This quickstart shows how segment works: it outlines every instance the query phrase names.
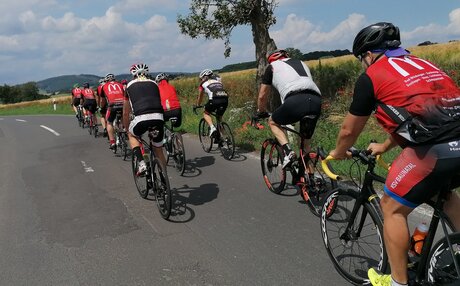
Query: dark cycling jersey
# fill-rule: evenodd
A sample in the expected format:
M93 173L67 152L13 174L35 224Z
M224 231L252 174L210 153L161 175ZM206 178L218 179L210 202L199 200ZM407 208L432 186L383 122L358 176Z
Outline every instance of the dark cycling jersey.
M133 114L136 116L151 113L163 113L163 108L161 104L160 92L158 86L153 80L139 77L129 82L126 89L125 100L129 100L132 108Z

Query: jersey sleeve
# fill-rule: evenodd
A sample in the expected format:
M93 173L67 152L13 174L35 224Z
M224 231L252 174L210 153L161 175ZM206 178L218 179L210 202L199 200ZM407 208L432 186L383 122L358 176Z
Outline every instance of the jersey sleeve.
M271 85L272 85L273 75L272 65L268 65L263 75L261 80L262 84Z
M373 85L371 80L369 76L363 72L356 82L352 102L349 109L350 113L356 116L370 116L375 109L376 103L376 99L374 93Z

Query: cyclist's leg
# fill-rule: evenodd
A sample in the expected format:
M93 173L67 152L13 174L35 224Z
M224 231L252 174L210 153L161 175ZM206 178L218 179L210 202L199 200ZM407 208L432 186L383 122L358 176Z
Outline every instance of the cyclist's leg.
M106 126L108 134L110 145L111 147L115 145L115 139L113 123L115 119L116 115L116 113L113 109L113 107L108 107L107 111L106 122L107 122Z
M225 112L228 106L228 97L219 97L213 100L214 109L216 113L216 119L218 122L222 122L222 119ZM220 133L224 132L222 131L224 130L219 130Z
M413 209L407 206L403 205L386 194L383 195L381 202L382 210L384 218L384 226L383 224L385 246L391 268L391 274L393 279L397 282L403 284L408 284L407 263L407 255L409 248L410 235L407 223L407 217Z
M460 199L457 193L458 192L452 192L449 196L448 200L446 201L444 205L444 209L445 213L449 216L449 218L456 229L458 231L460 231Z
M204 108L203 117L206 122L207 122L208 126L210 126L211 130L210 134L212 134L215 129L215 127L213 123L212 118L210 114L212 112L215 110L214 106L212 103L212 101L208 101L205 105Z

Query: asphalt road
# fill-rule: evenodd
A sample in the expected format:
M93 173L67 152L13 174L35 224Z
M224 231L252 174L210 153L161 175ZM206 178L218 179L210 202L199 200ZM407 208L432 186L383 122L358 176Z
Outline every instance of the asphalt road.
M188 168L182 178L170 167L168 171L174 194L175 206L170 221L162 220L154 201L141 199L137 192L131 174L131 163L112 155L105 138L94 138L78 126L73 116L13 116L0 118L0 254L0 285L326 285L346 285L345 281L338 275L328 257L321 240L319 220L310 213L294 190L288 190L285 195L276 195L268 192L262 179L257 154L239 153L233 161L226 161L218 152L204 153L195 135L184 135Z

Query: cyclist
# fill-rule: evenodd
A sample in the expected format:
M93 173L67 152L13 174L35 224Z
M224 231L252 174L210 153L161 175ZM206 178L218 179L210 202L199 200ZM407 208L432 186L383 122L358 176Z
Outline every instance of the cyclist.
M124 80L120 80L122 81L120 82L123 86L124 91L125 90L127 86L128 81L126 79L122 79Z
M391 269L391 275L380 275L373 269L369 269L368 276L373 285L408 285L407 260L410 238L407 222L407 215L416 207L437 194L441 187L459 185L451 179L457 177L460 170L460 148L453 148L459 144L460 134L460 91L451 78L428 61L415 57L401 47L399 29L390 23L381 22L363 28L354 39L353 53L360 61L365 71L356 81L352 103L339 131L335 150L330 151L330 155L337 159L347 158L347 149L352 146L362 131L371 113L375 112L376 119L386 132L390 135L383 144L371 143L368 148L375 155L383 153L399 145L403 150L392 164L384 188L384 193L381 203L384 219L384 241ZM460 229L460 201L457 195L452 193L443 208L457 229Z
M78 118L78 112L77 108L81 103L82 98L81 97L81 93L82 91L79 86L81 86L77 83L75 84L74 84L73 88L71 91L72 98L72 102L71 104L73 108L77 118Z
M210 127L210 135L211 137L215 134L216 129L212 121L212 117L210 115L211 112L215 112L218 120L221 120L223 115L225 112L228 105L228 94L225 90L221 81L220 77L214 74L212 70L208 69L204 69L199 75L200 83L199 90L199 94L197 99L196 106L194 106L194 109L201 104L204 96L206 94L208 98L208 101L205 105L204 110L203 117L207 123Z
M105 82L105 78L101 78L100 80L99 78L99 85L98 85L96 93L97 97L97 105L99 109L101 116L101 124L103 128L103 137L107 137L108 136L106 126L106 121L105 117L107 110L107 104L105 103L103 104L104 101L106 101L106 99L101 97L102 91L102 87L104 86ZM104 108L101 106L104 105Z
M310 140L314 132L321 110L321 94L319 89L313 80L309 69L301 60L291 59L285 50L274 50L268 54L267 60L269 64L266 69L262 79L257 102L258 108L256 117L268 117L267 108L268 99L271 90L271 86L277 90L280 95L282 105L274 111L269 119L269 125L272 132L278 141L282 145L285 155L283 161L283 168L287 167L296 160L296 155L289 145L286 134L280 126L298 122L307 115L313 117L300 127L300 132L306 138L304 144L307 148L306 152L309 152L310 146Z
M110 144L108 148L112 149L116 148L114 131L113 124L117 114L122 112L123 104L123 95L124 93L122 84L116 81L114 74L108 73L105 78L106 83L102 86L101 97L107 100L103 100L101 109L107 108L106 119L106 125Z
M128 138L134 155L138 158L137 174L140 175L146 172L146 164L141 153L140 147L140 143L137 137L141 137L150 127L157 127L158 135L154 140L154 150L155 157L159 159L164 168L166 165L166 160L162 151L164 127L163 114L163 109L161 103L160 92L157 85L154 80L147 78L149 70L146 64L140 63L131 65L130 72L133 76L133 80L128 83L124 96L123 120L124 126L129 126ZM132 112L134 117L130 123L130 113Z
M182 112L180 104L175 87L169 83L169 75L165 73L159 73L155 78L155 82L156 82L160 91L161 100L164 111L164 120L165 122L174 117L178 119L173 126L178 128L181 124L182 118Z
M93 122L97 124L97 119L95 113L97 109L97 104L94 91L90 87L88 82L84 83L82 92L83 108L85 114L85 118L89 117L87 112L88 110L93 118Z

